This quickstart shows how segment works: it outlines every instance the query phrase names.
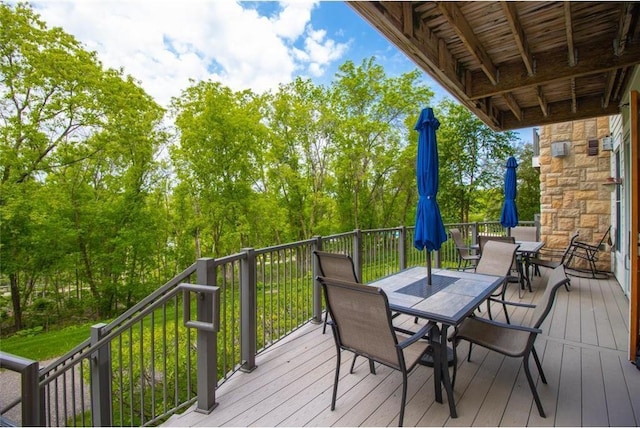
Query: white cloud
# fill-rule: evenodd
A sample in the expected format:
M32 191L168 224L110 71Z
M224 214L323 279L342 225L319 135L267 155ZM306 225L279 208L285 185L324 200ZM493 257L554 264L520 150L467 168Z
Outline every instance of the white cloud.
M346 52L347 46L327 37L324 30L314 30L311 24L311 15L318 2L293 1L280 3L276 12L270 16L261 16L257 11L232 1L192 0L188 1L114 0L35 1L32 5L50 27L59 26L82 42L90 50L95 50L105 67L120 68L141 82L143 87L160 103L166 106L171 98L187 87L190 79L219 81L235 90L251 89L257 92L275 88L281 83L290 82L299 71L304 70L314 76L320 76L332 62L339 60Z

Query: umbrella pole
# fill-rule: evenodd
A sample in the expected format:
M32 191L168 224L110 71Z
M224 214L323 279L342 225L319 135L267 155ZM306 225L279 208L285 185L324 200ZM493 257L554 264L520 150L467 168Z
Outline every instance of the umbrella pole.
M427 285L432 285L431 268L431 253L428 249L427 251Z

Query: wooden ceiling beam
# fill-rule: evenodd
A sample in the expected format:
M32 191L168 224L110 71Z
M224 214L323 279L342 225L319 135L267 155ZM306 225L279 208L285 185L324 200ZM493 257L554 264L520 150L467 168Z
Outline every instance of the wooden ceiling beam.
M592 117L614 115L620 112L618 105L611 104L605 108L602 105L602 101L600 96L577 98L577 107L575 112L571 112L572 104L571 100L569 100L553 103L549 103L548 108L549 108L548 115L544 115L538 106L526 108L522 108L522 120L519 120L509 111L501 117L501 130L508 130L538 126L554 123L565 122Z
M576 66L576 54L573 36L573 28L571 10L571 1L564 1L564 7L565 29L567 40L567 47L568 63L570 67Z
M522 120L522 110L514 96L510 93L506 93L502 95L502 96L505 101L507 105L514 115L518 120Z
M547 118L549 109L548 108L548 103L541 87L538 86L536 89L536 97L542 113L545 118L546 116Z
M478 107L478 101L470 100L466 94L466 87L470 81L470 74L466 73L459 77L456 68L457 61L446 48L446 43L437 37L427 28L420 24L417 28L413 24L413 35L408 35L403 32L409 28L404 25L409 22L404 16L405 11L403 3L397 2L347 1L349 6L383 34L389 41L411 58L421 68L429 73L461 103L475 113L477 117L497 132L498 119L496 115L491 113L491 109L482 109Z
M609 72L607 76L607 80L604 92L603 106L606 107L608 106L611 100L613 92L615 88L615 84L617 73L617 69Z
M622 55L624 52L630 36L630 32L634 14L634 10L637 6L637 4L633 2L625 2L621 4L621 14L617 37L615 41L614 48L616 55Z
M509 26L514 37L515 42L518 49L524 65L527 70L529 77L536 73L535 72L534 59L532 54L529 49L527 40L518 17L515 4L511 1L503 1L501 2L504 14L507 20Z
M489 80L495 85L498 81L498 70L490 58L483 46L477 38L468 22L465 19L456 2L437 2L438 7L442 14L447 20L462 42L467 49L475 58L479 63L481 68Z
M640 57L640 43L628 44L623 55L616 56L613 51L610 40L605 40L598 44L590 44L586 46L578 47L580 58L576 65L572 67L567 64L567 50L561 49L546 53L536 54L536 72L533 76L529 76L526 69L520 61L500 65L500 81L495 85L490 82L482 72L474 71L470 80L474 86L467 89L467 95L472 99L479 99L528 87L534 87L571 78L576 78L593 74L604 73L615 69L635 65Z

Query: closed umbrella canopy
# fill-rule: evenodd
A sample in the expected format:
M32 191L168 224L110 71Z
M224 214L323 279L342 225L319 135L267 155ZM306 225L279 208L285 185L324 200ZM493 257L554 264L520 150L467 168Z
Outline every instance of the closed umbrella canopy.
M419 250L428 249L426 251L439 250L442 244L447 238L440 211L436 198L438 190L438 156L436 136L436 131L439 126L439 122L435 117L432 108L424 108L414 128L419 132L416 167L416 174L419 199L417 207L415 227L414 246ZM428 269L428 278L431 279L430 264L430 253L427 257Z
M507 159L504 187L504 197L505 197L500 220L503 227L507 228L516 227L518 223L518 214L515 201L517 193L516 184L517 184L516 169L518 165L516 159L512 156Z

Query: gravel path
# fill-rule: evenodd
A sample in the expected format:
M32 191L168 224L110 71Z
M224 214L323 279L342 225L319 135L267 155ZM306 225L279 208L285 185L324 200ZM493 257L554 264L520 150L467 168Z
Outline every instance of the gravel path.
M65 420L72 416L73 402L72 389L75 389L77 395L80 393L80 385L81 379L78 366L75 369L75 388L72 388L71 381L71 377L67 375L67 380L68 384L65 389L62 381L58 382L58 399L59 403L58 407L59 421L55 421L55 406L52 405L51 416L51 425L65 425ZM0 370L0 408L3 408L20 396L21 392L21 378L20 374L9 370ZM18 425L22 425L21 404L19 404L2 416L10 420ZM89 387L85 382L84 391L86 396L85 401L85 409L89 409L90 404L88 395ZM45 367L55 361L55 359L40 362L40 368ZM76 410L79 412L81 408L80 397L76 398ZM64 410L65 390L66 390L67 416L63 415ZM51 399L55 399L55 395L52 390Z

